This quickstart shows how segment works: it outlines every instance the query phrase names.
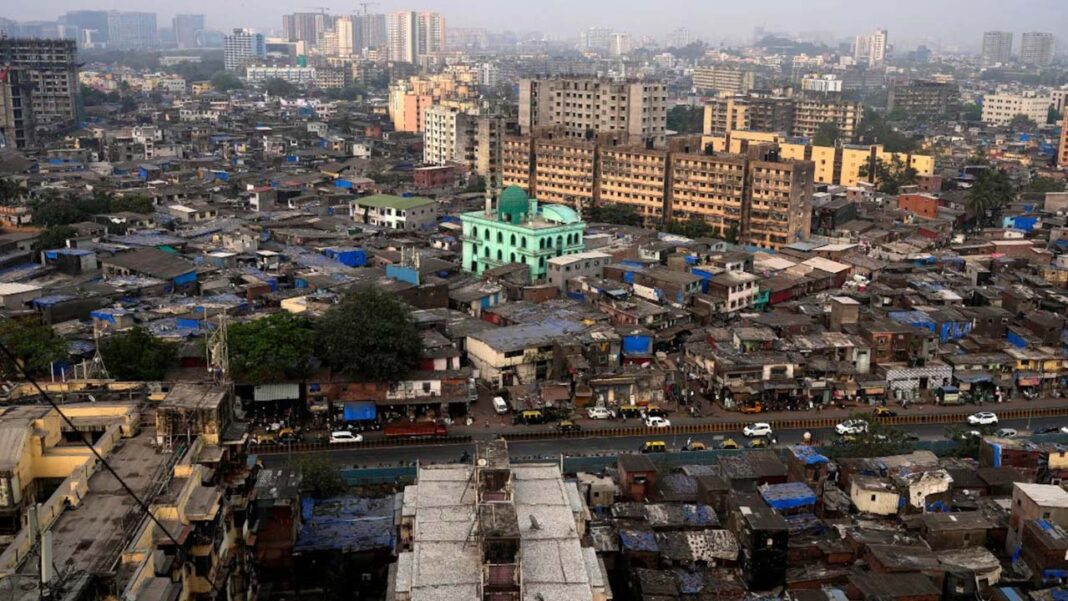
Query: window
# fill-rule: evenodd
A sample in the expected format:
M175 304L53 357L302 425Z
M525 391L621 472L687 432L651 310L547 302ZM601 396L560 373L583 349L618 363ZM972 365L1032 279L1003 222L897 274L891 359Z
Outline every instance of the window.
M872 493L870 501L875 502L876 500L876 495Z

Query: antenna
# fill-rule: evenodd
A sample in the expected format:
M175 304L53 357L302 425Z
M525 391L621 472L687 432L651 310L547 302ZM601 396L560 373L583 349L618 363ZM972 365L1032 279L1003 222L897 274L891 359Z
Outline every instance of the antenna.
M86 369L85 378L88 380L92 376L97 376L103 379L109 379L109 374L105 365L103 357L100 350L100 343L99 328L96 320L94 319L93 327L94 345L94 355L89 365Z

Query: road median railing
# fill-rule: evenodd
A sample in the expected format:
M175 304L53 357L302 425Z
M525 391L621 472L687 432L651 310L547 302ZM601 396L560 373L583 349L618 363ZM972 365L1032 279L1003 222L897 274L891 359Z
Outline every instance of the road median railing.
M758 418L751 421L714 421L657 428L643 427L598 428L586 429L576 432L562 432L551 430L503 433L504 439L511 441L528 441L549 439L627 437L646 436L650 437L716 433L739 432L754 421L765 421ZM967 424L967 419L973 412L956 413L916 414L877 418L869 415L867 419L886 425L897 426L932 424ZM799 418L767 420L773 430L817 430L833 428L844 420L840 418ZM1052 407L1011 409L997 412L1000 420L1016 420L1045 417L1068 416L1068 403L1063 407Z
M354 450L425 445L429 443L444 445L470 443L473 437L466 435L459 436L408 438L387 438L368 440L361 442L331 443L325 442L306 442L287 444L250 445L248 453L261 455L346 450Z

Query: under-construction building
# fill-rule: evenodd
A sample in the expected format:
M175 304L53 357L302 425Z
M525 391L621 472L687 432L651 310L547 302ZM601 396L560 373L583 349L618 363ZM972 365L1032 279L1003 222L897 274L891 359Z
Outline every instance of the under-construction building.
M78 78L75 41L62 39L29 39L0 37L0 73L6 74L0 86L6 90L0 93L0 99L4 104L0 109L0 127L6 127L42 131L58 131L73 125L77 119ZM14 119L21 108L21 124L7 122L7 115ZM15 86L19 87L20 91L14 91Z
M419 466L416 485L405 487L399 524L397 561L390 569L387 601L518 601L522 599L587 599L591 601L608 601L612 596L605 569L593 548L581 546L589 514L575 483L564 481L557 463L510 465L506 442L497 441L478 445L472 465L458 464Z

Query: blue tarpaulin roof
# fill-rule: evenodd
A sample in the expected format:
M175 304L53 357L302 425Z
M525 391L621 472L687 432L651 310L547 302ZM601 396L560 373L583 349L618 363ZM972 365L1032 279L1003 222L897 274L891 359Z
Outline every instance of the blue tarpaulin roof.
M777 510L785 510L814 505L817 500L816 495L808 485L800 482L787 482L789 483L764 485L760 489L760 493L769 506Z
M821 454L813 447L805 445L796 445L789 448L794 456L805 464L810 465L828 463L829 459Z
M393 515L394 501L392 497L382 498L343 497L322 500L306 499L302 500L302 516L303 526L298 534L294 552L329 551L357 552L383 549L392 550L394 543Z
M659 546L656 540L655 534L651 531L631 530L621 530L619 532L621 546L624 550L644 552L659 553Z

